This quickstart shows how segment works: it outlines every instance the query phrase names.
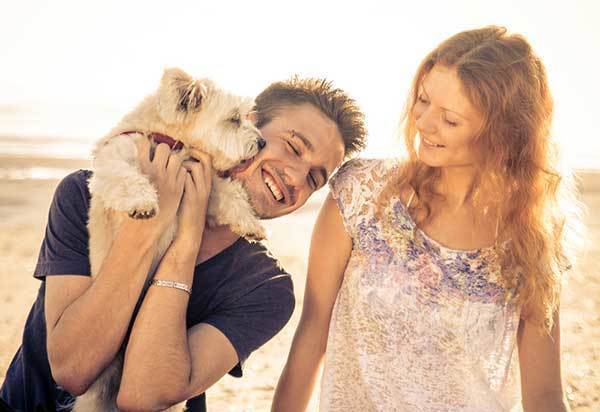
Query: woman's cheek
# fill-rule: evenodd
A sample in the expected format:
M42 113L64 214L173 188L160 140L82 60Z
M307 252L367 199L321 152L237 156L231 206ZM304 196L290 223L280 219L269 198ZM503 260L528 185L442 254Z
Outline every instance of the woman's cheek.
M423 112L423 108L421 103L417 102L413 107L412 110L412 114L415 119L419 119Z

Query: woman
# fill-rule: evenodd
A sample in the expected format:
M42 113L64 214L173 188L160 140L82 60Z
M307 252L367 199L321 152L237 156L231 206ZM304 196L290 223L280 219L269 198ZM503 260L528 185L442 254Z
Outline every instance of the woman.
M553 105L542 63L522 36L507 34L505 28L489 27L460 33L443 42L424 59L416 74L405 117L405 135L408 154L406 161L354 160L342 167L330 183L331 192L322 209L313 234L303 311L286 366L278 384L273 406L274 411L304 410L308 404L321 361L326 352L320 399L321 411L505 411L517 406L520 400L526 411L568 411L561 384L559 321L558 312L561 273L567 268L566 219L560 200L571 191L556 170L549 134Z

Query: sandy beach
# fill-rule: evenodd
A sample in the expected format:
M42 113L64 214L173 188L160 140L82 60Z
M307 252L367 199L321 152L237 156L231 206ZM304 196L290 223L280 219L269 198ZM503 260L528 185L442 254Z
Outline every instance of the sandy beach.
M32 276L44 230L47 213L53 192L58 182L57 175L50 179L40 179L38 175L48 169L67 172L88 166L88 161L73 159L40 159L0 155L0 184L0 330L0 380L3 380L8 365L20 343L22 330L29 310L40 285ZM600 259L600 184L600 172L586 172L581 174L582 199L588 210L585 221L588 232L587 250L579 266L579 271L570 278L562 299L562 328L563 368L568 398L573 411L584 412L600 410L600 270L597 263ZM312 226L320 203L326 194L324 190L292 216L265 222L270 231L269 243L274 253L294 277L297 306L292 318L283 331L252 356L246 364L245 377L241 379L226 377L207 392L209 411L267 411L281 370L283 366L302 308L307 255ZM317 410L314 398L310 410Z

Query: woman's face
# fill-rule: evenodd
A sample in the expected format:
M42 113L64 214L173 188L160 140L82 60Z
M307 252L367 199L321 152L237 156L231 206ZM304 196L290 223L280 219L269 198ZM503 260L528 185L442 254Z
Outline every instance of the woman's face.
M418 98L412 110L414 116L419 137L418 157L424 163L433 167L456 167L473 165L476 161L475 155L472 144L483 123L483 116L470 102L463 89L462 83L458 77L455 70L444 66L436 65L429 73L425 75L418 91Z

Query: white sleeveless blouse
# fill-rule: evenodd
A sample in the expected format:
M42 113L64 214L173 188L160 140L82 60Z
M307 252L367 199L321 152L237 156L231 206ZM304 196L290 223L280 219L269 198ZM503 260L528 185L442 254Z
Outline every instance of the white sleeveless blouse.
M345 164L331 180L330 189L338 204L346 229L353 239L353 249L333 311L328 337L320 400L320 411L429 411L509 411L521 402L516 340L520 311L515 302L514 291L504 287L500 275L498 257L494 247L465 251L446 248L418 229L399 198L392 198L380 221L375 216L375 200L394 165L393 161L356 159Z

